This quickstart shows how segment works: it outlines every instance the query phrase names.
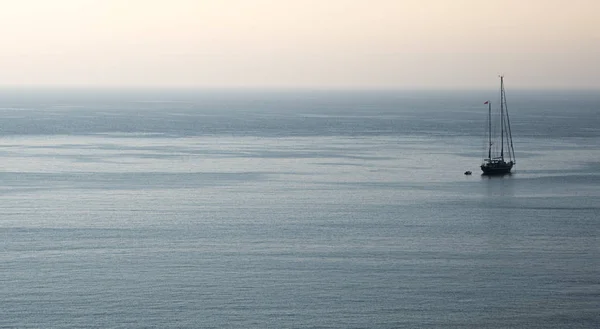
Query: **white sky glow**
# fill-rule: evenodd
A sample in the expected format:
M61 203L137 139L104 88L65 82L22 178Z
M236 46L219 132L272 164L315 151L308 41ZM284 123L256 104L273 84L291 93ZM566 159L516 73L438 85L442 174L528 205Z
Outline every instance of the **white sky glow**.
M501 73L506 75L512 86L528 88L600 88L600 1L591 0L226 0L31 0L0 1L0 86L190 87L373 88L488 88L497 84L496 76Z

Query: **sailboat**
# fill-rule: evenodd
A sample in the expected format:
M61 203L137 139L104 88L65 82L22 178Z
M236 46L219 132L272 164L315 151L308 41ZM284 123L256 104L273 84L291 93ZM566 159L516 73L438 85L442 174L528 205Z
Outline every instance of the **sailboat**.
M496 128L499 123L500 136L493 136L492 127L492 105L490 101L485 102L488 106L488 123L487 127L488 133L488 147L487 158L484 158L481 168L484 175L497 175L510 174L511 170L516 163L509 117L504 86L503 76L500 76L500 107L499 122L496 123Z

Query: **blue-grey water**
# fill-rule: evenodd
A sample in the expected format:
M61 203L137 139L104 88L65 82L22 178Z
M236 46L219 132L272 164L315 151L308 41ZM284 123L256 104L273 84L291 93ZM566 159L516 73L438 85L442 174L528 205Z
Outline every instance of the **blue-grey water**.
M497 91L338 91L10 90L0 91L0 328L596 328L600 326L600 91L507 91L517 162L514 175L490 178L480 176L478 167L485 152L486 99L497 99Z

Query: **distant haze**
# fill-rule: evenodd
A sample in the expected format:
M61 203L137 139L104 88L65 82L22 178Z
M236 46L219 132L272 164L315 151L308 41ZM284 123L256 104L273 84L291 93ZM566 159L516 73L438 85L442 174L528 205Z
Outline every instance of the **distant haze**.
M600 0L245 0L5 0L0 3L0 86L99 87L302 88L490 88L497 85L497 74L505 74L513 88L585 88L600 89Z

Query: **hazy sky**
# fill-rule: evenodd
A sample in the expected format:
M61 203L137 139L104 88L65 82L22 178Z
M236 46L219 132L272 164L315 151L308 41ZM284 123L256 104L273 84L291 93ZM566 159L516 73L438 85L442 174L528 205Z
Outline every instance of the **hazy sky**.
M73 86L230 87L389 88L489 88L497 85L497 74L503 73L511 87L546 88L600 88L600 0L97 0L0 0L0 85Z

